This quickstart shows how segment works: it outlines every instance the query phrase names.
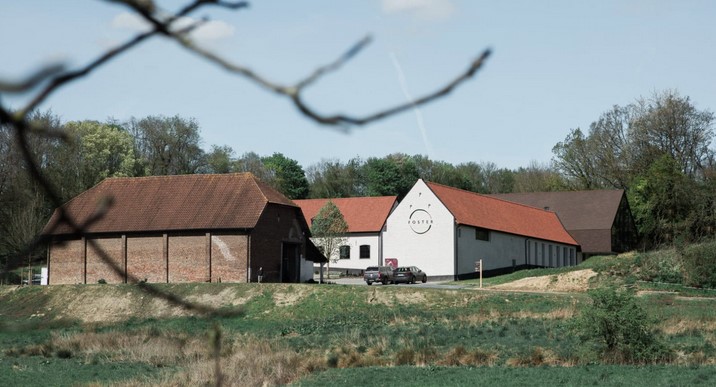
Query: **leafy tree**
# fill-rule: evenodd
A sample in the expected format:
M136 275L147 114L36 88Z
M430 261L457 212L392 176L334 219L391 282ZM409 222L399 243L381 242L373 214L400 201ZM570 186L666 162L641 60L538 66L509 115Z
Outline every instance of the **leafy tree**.
M76 162L73 166L75 170L75 177L80 185L80 192L96 184L107 177L124 177L133 175L136 161L134 153L133 140L130 134L120 127L108 125L95 121L76 121L65 124L65 130L68 136L74 139L73 146L58 149L69 152ZM57 168L62 168L60 164ZM64 168L69 168L66 164Z
M205 163L205 155L200 146L199 124L192 118L188 119L177 116L172 117L156 116L150 116L140 119L133 118L125 125L133 136L135 141L135 152L144 167L143 175L164 175L191 174L199 172Z
M639 232L652 246L673 242L676 237L689 239L690 229L689 218L694 205L694 192L696 192L696 184L680 171L677 161L665 154L659 159L641 176L637 179L628 192L629 199Z
M594 189L602 186L601 181L597 175L597 167L593 158L591 157L594 152L592 151L593 141L585 137L581 130L578 128L570 131L570 132L563 142L560 142L552 148L555 157L553 161L558 170L569 180L572 187L576 189Z
M205 173L215 173L219 174L232 172L232 168L234 153L233 149L229 146L222 146L212 145L211 152L207 153L206 160Z
M607 187L628 188L638 176L643 175L653 163L666 154L673 159L681 172L691 178L702 175L704 167L714 157L714 151L709 148L714 136L713 126L714 114L707 110L697 110L688 97L682 97L675 91L660 92L647 99L642 98L624 107L615 106L590 125L590 133L586 136L578 129L572 130L565 140L554 147L555 163L560 171L580 188L590 189Z
M409 156L401 154L393 154L381 159L377 158L369 158L366 162L363 169L365 178L366 192L367 196L389 196L396 195L400 198L404 197L419 177L417 168Z
M641 165L648 166L663 155L667 155L675 161L681 172L690 177L700 175L709 158L713 156L713 151L708 148L714 136L713 125L715 113L705 110L697 110L688 97L682 97L675 91L670 90L660 93L656 93L649 99L639 99L635 105L636 117L632 125L636 153L640 156Z
M307 168L306 174L309 182L309 197L314 198L335 198L363 196L364 186L361 173L362 163L359 158L353 158L344 164L340 161L336 159L330 160L323 160Z
M329 200L319 211L317 215L311 220L311 231L314 243L323 253L328 258L330 270L330 262L336 262L339 258L339 248L346 243L346 234L348 231L348 226L339 208L333 202Z
M544 192L564 190L566 187L566 183L558 172L545 165L541 165L535 161L531 161L528 167L519 167L514 173L514 184L513 188L514 192Z
M275 153L271 156L262 158L261 160L265 168L272 173L274 179L272 179L275 187L290 199L304 199L308 196L309 188L308 181L303 169L296 160L288 158L281 153Z
M264 164L261 157L254 152L247 152L233 162L232 170L236 172L247 172L251 173L263 181L272 185L275 185L275 177L272 171L269 170Z

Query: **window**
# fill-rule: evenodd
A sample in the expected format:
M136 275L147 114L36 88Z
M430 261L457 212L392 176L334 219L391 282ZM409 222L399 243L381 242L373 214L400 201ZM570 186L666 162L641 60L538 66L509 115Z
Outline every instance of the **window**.
M350 259L350 246L346 245L342 245L344 246L340 246L339 251L339 258L342 259Z
M370 245L361 245L359 249L359 258L362 259L369 259L370 257Z
M475 231L475 239L485 241L489 241L489 230L480 228L476 228Z
M549 245L548 250L549 248L549 257L548 255L549 261L549 267L553 267L553 245Z

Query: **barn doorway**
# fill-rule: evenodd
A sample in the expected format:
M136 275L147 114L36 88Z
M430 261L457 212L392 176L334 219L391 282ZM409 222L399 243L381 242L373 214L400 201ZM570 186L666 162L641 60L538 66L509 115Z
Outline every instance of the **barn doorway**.
M282 243L281 283L296 283L300 282L300 267L299 263L300 259L300 244L294 243Z

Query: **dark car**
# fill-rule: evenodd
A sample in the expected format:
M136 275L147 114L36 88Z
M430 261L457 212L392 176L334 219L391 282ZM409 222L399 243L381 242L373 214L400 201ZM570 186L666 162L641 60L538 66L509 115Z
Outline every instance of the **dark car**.
M394 270L393 277L393 281L396 285L401 282L410 283L415 283L419 280L423 283L427 283L427 276L425 272L414 266L405 266L403 267L399 267Z
M374 282L379 282L385 285L389 283L393 283L393 268L389 266L372 266L367 268L364 272L364 279L367 284L370 285Z

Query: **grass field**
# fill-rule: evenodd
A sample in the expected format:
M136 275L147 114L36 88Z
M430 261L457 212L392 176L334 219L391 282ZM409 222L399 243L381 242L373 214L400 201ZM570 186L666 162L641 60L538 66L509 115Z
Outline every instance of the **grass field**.
M667 363L645 367L608 364L596 357L591 347L580 342L574 320L591 302L584 292L558 293L528 293L470 289L450 290L398 286L374 287L363 286L298 284L175 284L160 287L195 302L239 312L235 317L205 318L152 299L131 285L101 285L0 288L0 385L20 385L50 380L52 385L102 384L139 385L192 385L210 383L215 379L215 353L219 353L222 378L228 385L360 385L364 384L429 385L524 385L528 384L597 385L649 385L714 385L716 372L716 300L709 291L656 291L651 287L637 299L655 322L655 331L675 354ZM569 269L523 271L487 281L487 287L530 276L563 274ZM594 285L606 282L639 287L639 283L594 277ZM595 259L589 265L606 264Z

